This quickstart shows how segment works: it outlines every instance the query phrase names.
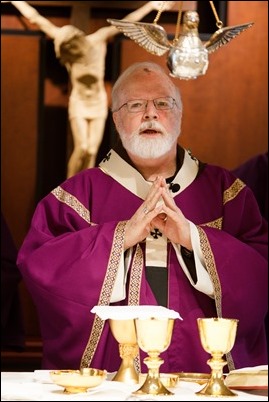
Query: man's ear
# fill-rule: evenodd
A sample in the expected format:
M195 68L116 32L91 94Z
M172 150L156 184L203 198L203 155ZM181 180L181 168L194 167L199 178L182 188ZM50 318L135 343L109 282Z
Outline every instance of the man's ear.
M118 117L118 113L114 112L112 112L112 116L113 120L115 126L117 127Z

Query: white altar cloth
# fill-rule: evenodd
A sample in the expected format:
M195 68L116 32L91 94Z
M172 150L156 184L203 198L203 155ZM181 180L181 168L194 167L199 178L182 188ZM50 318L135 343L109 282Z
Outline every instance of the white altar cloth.
M238 390L234 391L239 395L234 397L225 397L219 398L199 396L195 395L196 391L200 390L203 386L195 383L180 381L176 388L169 388L175 394L170 396L153 396L149 395L132 397L132 392L140 387L140 385L128 385L121 382L111 381L110 377L97 387L89 390L85 393L71 394L67 394L63 392L63 388L52 383L49 374L49 370L38 370L34 372L1 372L1 401L124 401L128 400L169 401L209 401L213 402L217 400L234 402L241 401L268 401L268 396L261 395L257 395L252 392L243 392Z

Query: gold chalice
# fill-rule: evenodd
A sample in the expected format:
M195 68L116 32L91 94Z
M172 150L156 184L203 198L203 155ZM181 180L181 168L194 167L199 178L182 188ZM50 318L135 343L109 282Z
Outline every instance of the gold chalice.
M163 384L160 379L159 367L163 364L164 360L159 357L160 353L166 350L170 346L174 323L174 319L170 318L135 318L135 326L138 346L149 355L144 360L144 362L148 368L148 373L145 382L138 390L133 392L134 395L148 394L157 395L169 395L173 394Z
M196 392L197 395L218 397L229 396L236 396L237 394L233 392L225 385L223 377L223 367L228 363L223 358L224 354L229 352L233 348L236 336L238 320L237 319L215 318L198 318L197 321L200 338L203 349L211 355L211 358L207 362L211 369L211 376L208 382L204 388L198 392Z
M135 358L138 354L139 350L136 338L136 334L135 330L134 319L124 319L120 320L114 319L109 319L110 328L113 335L119 344L119 350L120 356L122 360L120 367L116 374L113 378L113 381L118 381L123 382L129 384L137 384L139 380L139 376L134 364Z

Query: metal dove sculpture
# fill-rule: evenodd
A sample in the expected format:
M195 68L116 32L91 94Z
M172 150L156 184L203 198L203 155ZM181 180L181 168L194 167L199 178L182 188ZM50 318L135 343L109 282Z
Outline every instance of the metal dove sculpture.
M107 19L110 24L114 26L126 36L130 38L150 53L161 56L168 52L167 65L170 71L170 75L173 77L187 80L196 78L206 73L209 63L208 58L208 54L212 53L250 27L255 23L252 22L234 26L220 28L211 36L207 42L203 43L199 37L198 27L199 23L199 14L195 11L185 11L183 18L182 30L180 33L178 39L174 39L173 43L169 42L167 33L164 28L156 23L132 22L127 20Z

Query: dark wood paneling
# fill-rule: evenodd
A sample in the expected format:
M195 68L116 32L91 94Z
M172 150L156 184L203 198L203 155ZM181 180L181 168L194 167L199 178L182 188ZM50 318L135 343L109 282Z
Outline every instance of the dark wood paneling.
M43 368L41 363L42 359L42 343L40 339L33 338L35 339L28 338L26 342L26 346L24 351L20 352L12 351L1 351L1 371L13 371L17 372L32 371L37 370Z
M1 35L1 146L1 203L3 212L17 247L21 245L22 241L29 226L29 222L35 208L36 183L38 168L38 156L40 105L41 90L40 85L40 68L41 36L35 33L19 35L6 33Z
M43 37L40 33L20 34L6 32L1 35L1 162L1 207L16 245L19 248L29 227L30 221L36 205L37 178L39 173L39 144L41 133L40 119L41 115L42 88L41 71L40 67ZM42 354L41 347L37 350L33 350L33 343L28 341L29 336L35 338L40 345L40 333L36 309L28 292L23 283L19 287L22 304L22 309L27 339L25 352L1 352L1 370L11 370L22 371L40 367Z

